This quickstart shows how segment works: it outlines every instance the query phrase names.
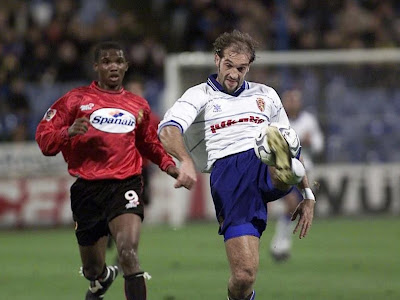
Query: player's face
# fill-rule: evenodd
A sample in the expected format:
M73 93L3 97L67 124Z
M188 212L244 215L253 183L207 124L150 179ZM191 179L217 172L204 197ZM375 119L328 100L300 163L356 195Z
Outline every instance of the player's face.
M302 96L300 91L296 90L291 90L283 93L282 98L282 102L287 114L288 114L289 118L296 118L302 107L302 102L301 98Z
M99 86L104 89L109 90L118 90L122 87L122 83L125 73L128 69L128 64L125 58L123 50L111 49L100 51L99 59L94 65L94 70L98 73L99 81Z
M250 56L245 53L238 53L234 52L230 47L224 50L224 55L221 59L216 53L215 58L215 62L218 69L217 80L223 87L226 93L232 94L243 84L245 76L249 70L250 62Z

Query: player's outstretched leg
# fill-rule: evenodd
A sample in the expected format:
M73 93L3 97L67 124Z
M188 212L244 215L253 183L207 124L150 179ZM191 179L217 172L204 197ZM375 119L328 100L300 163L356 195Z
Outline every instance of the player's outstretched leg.
M292 185L296 184L300 182L305 173L304 167L301 162L297 159L292 157L290 147L287 141L284 137L280 132L278 128L273 126L268 126L267 137L269 148L274 152L275 156L275 165L277 177L283 182L288 185Z
M96 280L92 281L90 281L90 285L88 291L87 291L85 300L102 300L104 299L104 295L116 278L118 274L118 267L116 266L107 266L103 276L100 278Z
M300 191L295 187L289 194L285 195L281 201L284 201L285 209L279 214L275 228L275 233L271 241L270 249L270 253L275 261L281 262L286 260L290 257L291 253L292 240L293 236L293 230L295 226L295 222L291 221L292 214L295 210L297 206L302 200L303 198Z
M278 218L276 225L275 232L270 245L270 252L273 259L278 262L281 262L289 259L291 251L292 239L292 234L294 227L294 223L290 221L290 217L286 216L287 215L283 215Z

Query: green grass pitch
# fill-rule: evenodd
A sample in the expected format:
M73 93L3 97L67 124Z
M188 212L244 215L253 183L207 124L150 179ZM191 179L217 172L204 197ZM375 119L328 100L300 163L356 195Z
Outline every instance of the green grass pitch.
M294 239L294 252L289 262L278 264L273 262L268 253L269 242L272 235L274 223L270 223L262 238L260 251L261 255L259 272L256 284L257 300L277 299L282 300L369 300L400 300L400 219L393 217L368 217L354 220L348 218L316 219L309 235L305 240ZM139 254L142 266L153 278L147 282L148 300L226 300L226 284L229 273L222 238L217 235L216 223L195 223L176 230L169 227L144 225ZM0 231L0 300L83 300L88 284L86 280L78 275L80 260L72 228L17 231ZM123 299L123 280L120 276L103 299L110 300ZM108 254L108 261L112 263L115 253L113 249Z

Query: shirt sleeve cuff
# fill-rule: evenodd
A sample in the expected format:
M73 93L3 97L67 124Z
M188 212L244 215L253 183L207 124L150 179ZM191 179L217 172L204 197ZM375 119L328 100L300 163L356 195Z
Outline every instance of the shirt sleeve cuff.
M165 172L166 172L169 167L172 166L176 166L175 162L171 159L172 160L168 160L164 162L160 165L160 169Z

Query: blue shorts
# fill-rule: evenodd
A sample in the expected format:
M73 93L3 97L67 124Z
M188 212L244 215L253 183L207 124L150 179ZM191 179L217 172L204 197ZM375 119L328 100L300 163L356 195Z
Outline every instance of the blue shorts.
M247 235L261 237L263 231L265 230L267 222L267 203L279 199L292 190L283 191L276 189L273 185L268 170L268 166L261 162L256 156L253 149L225 157L216 161L213 168L210 179L211 192L215 207L217 220L220 222L219 234L224 235L225 241L231 238Z

